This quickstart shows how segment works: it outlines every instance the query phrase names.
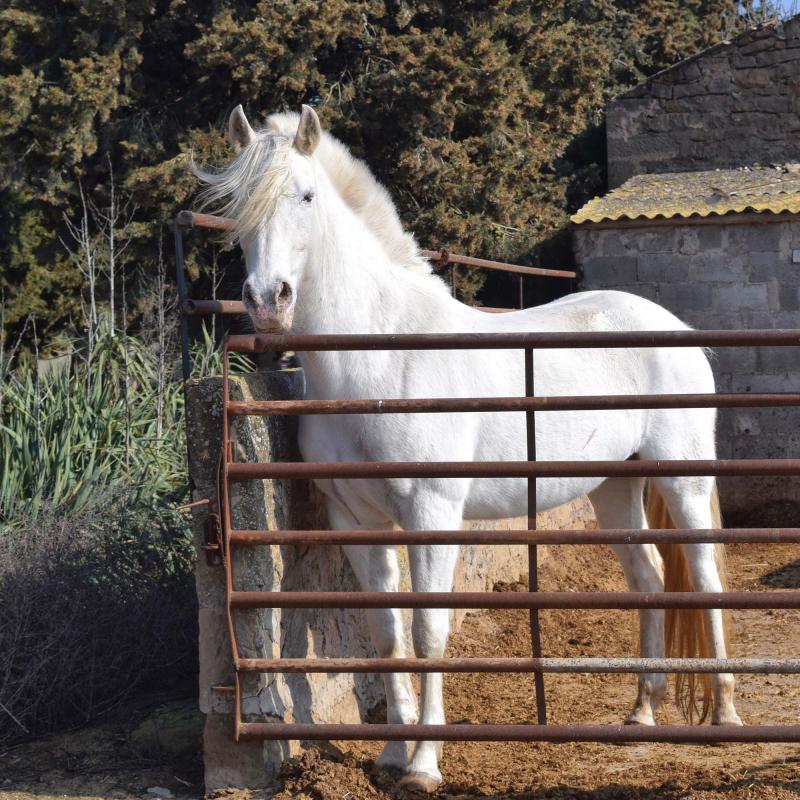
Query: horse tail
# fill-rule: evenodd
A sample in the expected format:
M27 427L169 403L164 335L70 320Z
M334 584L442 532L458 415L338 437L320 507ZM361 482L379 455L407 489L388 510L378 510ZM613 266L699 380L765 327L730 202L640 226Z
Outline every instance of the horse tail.
M711 638L704 612L698 609L666 609L665 614L665 652L667 657L688 658L709 658L712 654ZM686 719L692 723L696 715L701 724L709 714L712 701L711 674L680 673L675 675L675 701ZM683 547L678 544L658 544L658 550L663 560L664 592L685 592L694 590ZM653 481L648 481L646 512L648 523L651 528L676 528L675 523L663 498ZM728 585L724 545L716 544L715 555L723 591L727 591ZM710 496L712 523L714 528L720 528L722 524L716 482ZM730 654L728 639L729 622L725 611L723 618L725 633L726 653ZM701 703L698 711L698 684L702 685Z

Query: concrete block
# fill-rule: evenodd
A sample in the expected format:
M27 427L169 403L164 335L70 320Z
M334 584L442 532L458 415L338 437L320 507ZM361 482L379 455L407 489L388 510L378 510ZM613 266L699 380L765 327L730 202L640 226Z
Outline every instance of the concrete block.
M664 82L653 82L649 87L651 96L661 99L670 99L673 95L673 87L670 83Z
M755 284L775 280L783 284L800 285L800 264L792 263L791 251L782 249L778 252L762 253L755 252L747 254L746 258L748 266L748 280L751 284Z
M704 81L700 80L700 72L697 68L697 73L698 79L690 82L676 84L673 88L672 97L676 100L686 97L693 97L707 94L707 89Z
M630 245L630 240L624 235L624 231L612 229L602 230L597 232L597 249L595 255L609 257L618 257L623 256L632 257L636 257L636 252Z
M800 311L796 310L793 311L781 310L772 315L775 329L795 329L800 328Z
M743 285L735 283L714 285L712 294L713 300L713 307L716 311L749 309L755 311L766 312L768 309L766 284Z
M739 323L737 327L744 330L761 329L768 329L775 328L775 314L771 313L768 309L756 310L745 308L738 309ZM734 317L737 312L732 312Z
M680 317L687 310L702 310L708 308L711 304L711 289L709 285L690 283L660 283L659 288L660 303Z
M729 231L729 239L730 247L733 252L776 252L781 249L782 237L784 230L784 225L780 223L775 224L765 223L750 225L733 225Z
M206 717L204 729L204 771L206 792L210 793L220 789L233 788L258 789L271 788L278 773L269 774L264 767L263 749L267 748L276 752L277 758L270 759L278 763L290 756L288 743L235 742L233 738L233 720L229 717L211 715Z
M591 227L578 227L573 230L572 235L572 241L574 257L577 265L582 265L586 259L597 253L599 231L592 230Z
M663 228L649 228L637 229L627 232L625 236L630 236L632 246L641 253L674 253L678 248L678 232L682 229L675 227Z
M724 330L733 329L740 326L741 320L739 315L724 312L718 313L714 310L709 308L698 310L688 310L682 315L682 319L696 329L705 330Z
M758 349L757 361L758 371L766 373L790 373L796 375L800 378L800 348L790 347L765 347Z
M721 225L719 226L704 225L695 228L698 239L699 251L705 251L720 248L722 248L726 240L727 227Z
M694 280L712 283L746 283L748 271L744 256L731 254L725 250L718 249L716 250L702 250L689 260L689 270Z
M690 259L677 253L654 253L640 255L637 262L637 277L639 281L649 283L663 283L681 281L685 281L689 278L690 264Z
M740 374L736 376L736 384L730 391L759 393L768 392L800 392L800 372L791 372L783 371L775 373L771 372L758 371L751 374Z
M617 290L630 293L658 303L657 288L655 284L638 282L633 284L619 284L612 287ZM587 286L583 288L595 288Z
M698 231L696 227L685 227L679 230L678 237L678 251L684 255L692 255L697 253L700 249Z
M593 284L601 284L611 287L619 283L631 283L637 280L637 258L628 256L596 256L587 258L582 264L584 277L587 282Z
M714 350L713 365L714 373L726 374L733 375L745 373L753 373L757 368L756 348L719 348Z

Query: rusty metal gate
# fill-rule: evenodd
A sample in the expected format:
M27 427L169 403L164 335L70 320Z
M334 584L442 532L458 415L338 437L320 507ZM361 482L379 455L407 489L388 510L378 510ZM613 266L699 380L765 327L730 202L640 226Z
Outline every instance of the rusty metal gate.
M652 742L689 743L732 742L800 742L800 725L738 726L659 725L655 726L546 724L545 673L733 673L800 674L800 658L550 658L542 657L538 615L540 609L800 609L800 591L704 593L698 592L539 592L537 582L537 545L667 543L800 543L800 528L597 530L536 530L536 479L559 477L746 476L800 476L800 459L733 459L665 461L536 461L534 412L671 408L800 407L799 393L754 393L536 397L533 376L536 349L663 347L800 347L800 330L690 331L629 332L359 335L228 335L223 351L223 423L217 525L211 527L209 548L220 555L225 572L228 628L233 654L236 740L413 740ZM524 530L419 531L237 530L231 527L229 493L232 482L267 479L301 480L332 478L402 478L495 477L528 479L528 528ZM319 724L244 722L241 710L241 674L250 672L270 673L505 672L534 674L538 724ZM528 609L533 653L530 658L401 658L241 659L234 621L235 610L263 608L391 608ZM228 355L236 353L416 349L519 349L525 353L525 397L352 400L231 401L229 394ZM229 427L236 416L256 416L468 412L526 412L527 460L516 462L345 462L239 463L234 460ZM233 549L278 544L524 544L528 546L529 592L503 594L488 592L259 592L234 590ZM230 229L234 221L182 212L175 225L179 291L185 314L242 313L241 304L228 301L197 301L186 298L183 271L182 226ZM468 263L502 269L511 266L433 252L425 254L446 263ZM516 267L532 274L551 274L545 269ZM574 277L574 273L558 270L558 277Z

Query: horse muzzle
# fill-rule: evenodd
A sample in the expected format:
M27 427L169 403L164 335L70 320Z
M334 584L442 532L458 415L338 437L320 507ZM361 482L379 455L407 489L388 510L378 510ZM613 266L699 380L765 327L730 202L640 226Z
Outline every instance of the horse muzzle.
M273 290L267 290L260 292L255 291L250 283L246 280L243 290L242 300L246 310L256 331L260 333L278 334L287 332L291 329L294 313L294 296L291 288L287 282L279 282Z

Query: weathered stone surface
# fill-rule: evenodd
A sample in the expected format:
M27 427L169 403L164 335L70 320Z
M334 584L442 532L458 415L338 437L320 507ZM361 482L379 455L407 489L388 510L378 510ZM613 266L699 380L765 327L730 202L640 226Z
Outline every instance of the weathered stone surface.
M227 786L257 787L269 784L292 747L290 743L232 743L231 695L212 691L211 686L232 684L233 678L224 599L224 572L198 559L196 578L200 607L200 708L205 716L205 775L207 792ZM242 685L242 704L245 720L355 722L380 702L383 692L381 676L359 675L246 675ZM237 611L234 616L240 657L373 656L362 610L271 610ZM357 583L339 547L239 547L233 558L234 587L243 590L357 590ZM326 528L321 500L312 486L303 482L249 481L232 486L231 513L233 528L270 529ZM221 380L213 378L191 384L188 389L190 471L196 498L215 496L215 477L221 426ZM233 423L232 434L237 461L298 460L295 419L240 417ZM456 575L456 590L490 590L497 580L515 580L528 569L525 547L465 546ZM302 396L302 373L298 371L256 373L231 379L231 399L284 399ZM587 500L540 516L540 524L550 528L580 526L592 517ZM465 523L471 527L525 527L523 519L488 523ZM198 546L203 545L203 510L195 515L195 536ZM405 548L401 548L402 589L410 589ZM459 626L465 611L452 613L453 627Z
M607 109L609 187L618 187L630 176L646 172L668 172L735 167L755 163L782 163L797 160L797 115L800 104L797 87L800 76L800 28L794 20L762 30L755 40L747 34L715 47L691 60L675 66L612 102Z
M727 224L723 218L718 225L697 225L677 220L667 227L644 223L624 230L592 226L574 231L576 262L583 276L582 289L623 289L660 303L696 329L800 328L800 265L792 262L792 249L800 249L800 224L785 222L766 224ZM710 354L718 392L795 392L800 381L800 356L795 348L720 348ZM792 409L720 410L717 434L719 456L727 458L787 457L793 455L797 412ZM721 480L722 509L733 512L751 511L774 501L794 500L800 490L800 481L792 478L747 478ZM617 280L614 271L605 269L622 238L629 253L637 252L638 282L634 284Z

